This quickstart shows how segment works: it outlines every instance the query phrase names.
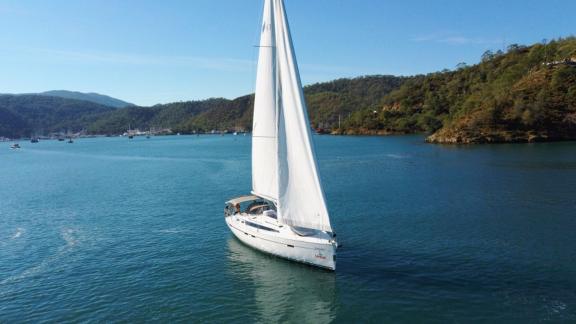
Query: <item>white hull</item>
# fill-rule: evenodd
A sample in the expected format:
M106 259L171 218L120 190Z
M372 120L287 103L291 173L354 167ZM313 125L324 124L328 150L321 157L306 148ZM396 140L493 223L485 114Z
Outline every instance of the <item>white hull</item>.
M328 234L324 233L320 235L302 237L294 233L288 226L279 224L275 220L262 215L257 216L245 214L238 214L225 217L227 225L235 236L241 241L249 246L264 252L287 259L323 268L334 271L336 264L336 249L337 243L330 238ZM263 227L268 228L265 230L257 227ZM247 226L247 222L251 224Z

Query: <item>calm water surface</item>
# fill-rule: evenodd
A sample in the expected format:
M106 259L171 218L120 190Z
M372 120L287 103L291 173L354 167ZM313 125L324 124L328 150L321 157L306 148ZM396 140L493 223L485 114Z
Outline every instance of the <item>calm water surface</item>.
M427 145L420 136L386 137L315 137L322 177L334 226L343 245L335 274L260 254L236 241L225 226L222 209L225 199L250 192L250 136L181 136L177 137L80 139L73 144L46 140L37 144L23 143L20 151L9 150L9 143L0 143L0 322L31 321L101 321L306 322L316 323L335 322L511 322L576 321L576 143L563 143L456 147Z

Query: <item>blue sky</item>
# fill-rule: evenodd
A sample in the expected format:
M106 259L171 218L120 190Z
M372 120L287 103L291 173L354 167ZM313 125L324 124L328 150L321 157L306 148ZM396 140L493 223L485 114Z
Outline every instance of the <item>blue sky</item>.
M258 36L263 0L49 0L0 0L0 93L24 93L60 89L102 93L142 105L218 97L234 98L254 91ZM493 0L473 1L438 0L434 1L338 0L285 0L291 25L303 82L307 84L340 78L372 74L412 75L452 68L459 62L476 63L486 49L498 50L511 43L529 44L576 33L576 1Z

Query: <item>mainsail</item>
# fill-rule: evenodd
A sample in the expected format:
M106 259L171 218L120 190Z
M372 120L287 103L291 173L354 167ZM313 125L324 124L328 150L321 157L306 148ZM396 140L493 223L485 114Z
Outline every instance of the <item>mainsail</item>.
M263 32L261 38L254 116L254 128L261 127L257 134L254 130L253 149L253 192L266 198L270 198L277 203L279 220L288 225L332 232L323 190L319 178L314 149L311 140L311 134L305 101L283 0L266 0L265 4ZM266 22L272 23L270 28L272 35L267 35ZM277 189L264 192L262 188L271 188L275 184ZM262 179L265 174L274 179ZM263 140L263 138L273 138L270 142ZM260 155L274 156L264 158ZM263 121L267 126L262 127Z
M277 152L277 109L275 61L274 17L272 4L270 0L266 0L265 4L263 21L261 29L261 34L255 96L252 135L252 190L253 194L275 201L278 197Z

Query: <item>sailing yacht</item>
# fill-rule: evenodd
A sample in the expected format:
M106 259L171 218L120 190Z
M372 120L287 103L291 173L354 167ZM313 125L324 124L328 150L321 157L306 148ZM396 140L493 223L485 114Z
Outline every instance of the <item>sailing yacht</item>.
M302 87L283 0L265 0L259 52L252 133L252 190L250 195L235 198L226 202L224 213L226 222L231 231L239 240L256 249L284 258L332 270L336 268L336 252L338 245L331 224L319 175Z

